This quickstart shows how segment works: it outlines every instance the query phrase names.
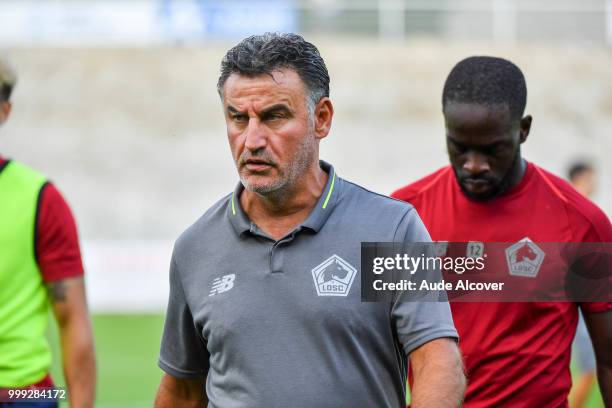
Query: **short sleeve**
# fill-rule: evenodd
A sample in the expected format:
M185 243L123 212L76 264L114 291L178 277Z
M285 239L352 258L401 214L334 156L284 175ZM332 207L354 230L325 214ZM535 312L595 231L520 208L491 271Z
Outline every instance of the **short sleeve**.
M391 308L391 318L397 334L406 354L410 354L413 350L430 341L440 338L450 338L458 340L458 335L453 322L450 307L447 301L434 300L422 301L406 300L400 295L394 302ZM395 239L402 240L404 244L415 242L431 242L430 236L416 211L412 208L406 215L399 225ZM430 293L434 299L446 299L445 293ZM427 246L427 250L432 250L431 246Z
M586 313L602 313L612 311L612 302L586 302L580 304L581 309Z
M69 206L60 193L52 183L46 183L41 189L39 196L36 225L35 238L36 258L44 281L49 282L74 277L82 276L84 271L81 256L76 223Z
M572 225L577 229L574 240L577 242L602 242L604 250L607 254L607 262L610 262L610 246L612 242L612 225L609 219L604 212L593 204L589 202L590 206L583 206L587 209L591 209L586 217L582 214L575 212L570 212L571 220ZM612 302L582 302L579 307L586 313L602 313L612 311ZM578 226L584 226L584 230L579 230ZM608 274L608 280L610 280L610 274Z
M178 268L173 255L170 268L170 289L168 305L161 345L161 349L158 364L163 371L177 378L202 378L207 375L209 367L209 355L206 345L197 328L186 300Z

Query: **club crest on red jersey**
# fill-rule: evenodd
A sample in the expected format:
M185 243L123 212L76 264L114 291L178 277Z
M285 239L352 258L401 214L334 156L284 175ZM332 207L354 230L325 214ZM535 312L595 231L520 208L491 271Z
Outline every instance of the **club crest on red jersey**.
M506 259L510 275L528 277L536 277L544 260L545 255L544 251L535 244L532 240L526 237L505 249Z

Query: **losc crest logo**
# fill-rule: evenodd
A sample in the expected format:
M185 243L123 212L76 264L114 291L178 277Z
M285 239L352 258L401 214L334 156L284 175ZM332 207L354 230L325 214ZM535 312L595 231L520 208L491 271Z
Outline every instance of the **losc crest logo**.
M510 275L528 277L536 277L542 264L545 254L537 245L527 237L505 249L507 263Z
M349 292L357 270L337 255L333 255L312 270L313 279L318 296L347 296Z

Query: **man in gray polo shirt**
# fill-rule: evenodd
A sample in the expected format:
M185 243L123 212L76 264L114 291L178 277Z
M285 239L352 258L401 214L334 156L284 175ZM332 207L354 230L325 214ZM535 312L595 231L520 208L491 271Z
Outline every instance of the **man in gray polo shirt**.
M158 390L155 407L247 407L252 408L289 407L405 407L405 382L409 359L414 379L412 401L414 407L455 407L461 403L465 384L460 356L456 344L457 336L447 302L362 303L360 297L360 245L361 241L421 242L431 240L413 206L372 193L339 177L332 166L319 160L319 143L330 131L333 114L327 69L316 47L295 34L266 34L245 39L227 53L222 62L218 88L223 105L230 148L241 179L233 193L220 200L180 236L175 245L170 272L170 294L159 364L166 373Z

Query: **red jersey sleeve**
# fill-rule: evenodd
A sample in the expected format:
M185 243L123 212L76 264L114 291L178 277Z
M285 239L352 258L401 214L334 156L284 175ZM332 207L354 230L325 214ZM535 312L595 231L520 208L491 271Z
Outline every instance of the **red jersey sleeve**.
M58 280L66 278L82 276L84 272L75 220L68 205L60 193L52 183L46 183L42 188L40 194L36 224L35 241L36 258L44 280L46 282Z
M403 201L410 202L418 195L424 191L435 185L436 182L450 171L451 171L450 166L446 166L438 170L413 183L398 189L391 194L390 197Z
M565 195L569 198L571 208L572 207L579 209L579 211L568 210L570 225L574 226L575 242L602 242L609 246L612 242L612 226L609 219L605 213L592 202L576 193L575 198L569 195ZM612 310L612 302L588 302L579 304L582 310L587 313L600 313ZM578 206L575 201L581 200ZM582 225L582 228L577 227Z
M599 211L594 211L589 223L582 237L582 242L603 242L608 243L612 242L612 230L609 220L601 210L597 209ZM581 309L587 313L602 313L612 310L612 302L586 302L580 304Z

